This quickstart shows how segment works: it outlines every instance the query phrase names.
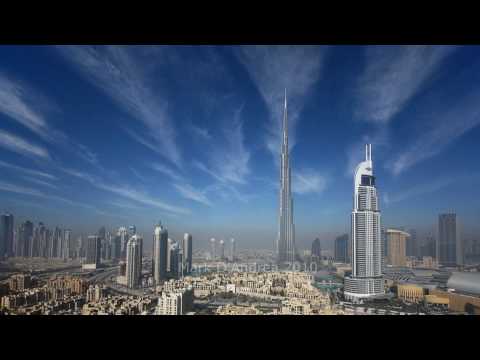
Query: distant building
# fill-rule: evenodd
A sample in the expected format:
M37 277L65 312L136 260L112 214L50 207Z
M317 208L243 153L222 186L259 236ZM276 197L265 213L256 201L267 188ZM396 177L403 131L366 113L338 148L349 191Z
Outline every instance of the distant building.
M154 233L152 266L152 270L154 279L156 285L158 285L167 278L167 271L168 245L168 229L160 224L155 226Z
M130 239L127 244L127 252L126 271L126 275L127 287L132 288L132 289L137 288L141 285L142 263L143 239L139 235L135 234Z
M130 237L136 234L136 227L135 225L131 225L130 227L129 225L129 235Z
M399 267L406 267L406 248L407 244L410 234L406 232L400 230L394 229L386 229L387 246L388 250L387 255L387 263L392 266Z
M236 261L235 260L236 245L235 240L236 239L232 238L230 240L230 253L229 260L232 262Z
M187 275L191 273L192 269L192 249L193 251L192 245L193 247L192 240L192 235L188 233L184 233L183 244L183 248L182 246L183 254L183 266L184 274Z
M222 238L219 242L219 256L220 260L224 260L225 258L225 246L224 241Z
M101 245L99 236L95 235L92 235L87 237L86 258L83 267L85 269L95 269L99 267L101 262L100 258L101 256Z
M210 246L211 258L212 260L216 260L217 256L216 247L216 240L215 238L211 238L210 241Z
M112 239L112 255L111 253L112 260L119 261L117 260L121 259L121 236L117 234Z
M455 213L439 214L439 222L437 244L436 248L438 263L444 266L459 266L463 265L463 245L460 236L459 226L457 216Z
M340 236L339 236L335 239L334 254L334 260L337 262L344 263L348 263L349 261L348 252L349 238L348 234L344 234Z
M424 242L421 246L420 251L420 256L423 257L427 256L428 257L435 257L436 259L436 242L434 237L430 234L425 237Z
M172 239L168 239L167 265L167 269L168 277L171 278L178 278L179 274L181 273L179 264L180 256L180 250L177 242L173 241Z
M5 213L0 216L0 258L5 257L9 257L14 256L14 218L12 214Z
M98 284L94 286L90 285L86 292L86 301L89 302L98 302L103 298L104 294L104 289Z
M418 248L418 244L417 233L415 229L412 229L409 231L410 237L406 239L406 256L413 257L417 257L421 256L419 253Z
M70 252L71 234L71 230L65 228L63 236L62 256L63 259L68 259L70 256Z
M312 257L321 258L321 244L319 238L317 238L312 242L311 251L311 255Z
M15 274L17 275L12 275L9 279L9 290L14 292L18 292L23 291L31 287L31 279L30 275L24 274Z
M32 222L27 220L20 225L19 232L17 247L17 256L30 257L32 256L33 233L34 226Z
M119 236L120 240L121 253L121 257L122 259L126 259L126 252L127 244L129 237L126 227L120 227L117 232L117 236Z

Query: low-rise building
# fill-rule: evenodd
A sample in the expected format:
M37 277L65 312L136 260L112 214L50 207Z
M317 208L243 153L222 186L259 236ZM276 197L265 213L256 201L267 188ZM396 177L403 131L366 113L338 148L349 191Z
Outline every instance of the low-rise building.
M189 287L182 289L177 289L173 291L163 291L161 295L158 300L158 303L155 314L159 315L183 315L189 312L193 309L193 299L194 295L193 291L193 287L189 286Z

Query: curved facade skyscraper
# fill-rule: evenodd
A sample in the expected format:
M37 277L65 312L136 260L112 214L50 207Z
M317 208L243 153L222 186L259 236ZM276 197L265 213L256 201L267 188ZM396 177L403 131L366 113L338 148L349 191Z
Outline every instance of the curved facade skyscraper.
M143 238L136 234L129 239L127 245L126 268L126 273L127 287L132 288L138 288L141 284L142 264L143 242Z
M166 228L159 223L154 227L153 248L153 253L152 264L153 276L155 285L158 285L167 278L167 258L169 249L168 248L168 232Z
M356 168L354 179L354 201L351 219L352 232L351 253L352 272L350 276L345 277L345 283L344 294L347 299L354 300L369 298L378 296L384 294L384 286L382 272L382 259L383 255L381 233L381 218L378 203L377 191L373 174L373 165L371 155L371 144L366 144L366 160L362 162Z
M286 90L285 91L284 113L283 124L283 137L281 149L280 174L280 194L279 219L279 231L277 241L277 255L279 263L293 263L295 260L295 232L293 218L293 201L291 191L291 172L289 164L288 131L287 104Z

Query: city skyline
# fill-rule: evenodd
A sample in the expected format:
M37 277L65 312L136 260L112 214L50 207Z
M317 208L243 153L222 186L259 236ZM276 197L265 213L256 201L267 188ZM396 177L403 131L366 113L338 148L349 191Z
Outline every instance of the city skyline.
M177 241L187 232L195 236L195 246L207 248L209 238L226 239L234 237L242 248L271 248L278 231L278 181L284 88L289 94L290 151L292 160L292 188L295 198L296 241L300 248L308 248L315 237L332 239L348 231L354 165L360 160L365 142L373 143L384 226L414 228L424 233L436 229L438 214L454 211L460 219L466 236L478 228L478 165L474 160L478 152L478 76L475 71L480 58L480 48L473 46L372 46L213 47L194 46L126 47L4 46L0 50L0 167L3 175L0 181L0 211L15 214L15 227L26 220L72 229L72 236L94 234L101 225L111 230L135 224L146 241L151 241L154 225L160 218Z

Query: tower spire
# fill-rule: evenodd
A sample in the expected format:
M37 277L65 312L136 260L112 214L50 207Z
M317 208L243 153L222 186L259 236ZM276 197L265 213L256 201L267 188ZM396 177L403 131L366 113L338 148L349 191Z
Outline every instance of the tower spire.
M371 161L371 144L366 144L366 161Z
M283 127L284 143L286 145L288 145L288 127L287 108L287 89L285 88L284 107Z

